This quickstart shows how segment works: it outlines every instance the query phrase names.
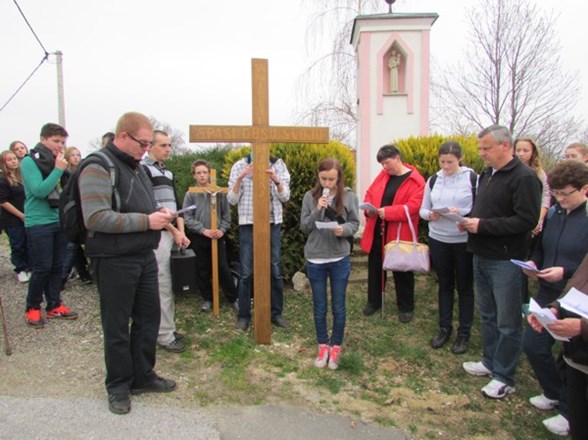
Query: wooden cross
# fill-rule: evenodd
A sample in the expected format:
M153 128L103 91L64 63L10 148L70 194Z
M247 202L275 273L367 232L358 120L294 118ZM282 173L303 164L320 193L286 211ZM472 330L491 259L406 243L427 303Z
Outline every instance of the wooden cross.
M306 143L329 143L328 128L316 127L295 127L269 126L268 61L263 59L252 59L252 126L243 126L191 125L189 131L190 142L251 142L255 158L253 162L253 208L254 216L253 233L254 241L253 245L254 277L253 289L255 305L254 309L255 339L257 344L271 344L270 295L271 288L270 249L270 193L269 180L265 171L269 165L269 150L271 142Z
M205 187L189 187L188 191L198 193L206 193L211 195L210 203L211 205L211 229L218 229L217 216L217 193L228 193L228 188L220 187L216 184L216 169L210 169L210 179L209 184ZM212 273L213 303L213 315L218 318L219 315L219 285L218 262L218 239L213 238L211 242Z

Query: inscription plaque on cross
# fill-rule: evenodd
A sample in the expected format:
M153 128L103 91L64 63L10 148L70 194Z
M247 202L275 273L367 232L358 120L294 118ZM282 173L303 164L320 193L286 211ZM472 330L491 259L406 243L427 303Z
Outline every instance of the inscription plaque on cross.
M189 187L188 192L205 193L210 195L211 212L211 222L210 220L211 229L218 229L217 212L217 193L227 193L229 188L219 187L216 183L216 169L210 169L210 180L208 185L206 186ZM211 241L212 274L213 306L213 315L218 318L219 315L219 284L218 261L218 239L214 238Z
M320 127L305 127L269 126L268 60L263 59L252 59L252 126L190 125L189 134L190 142L240 142L251 143L255 158L253 162L253 267L254 318L255 340L257 344L269 344L271 340L270 293L271 289L270 278L270 194L269 179L264 170L268 168L270 143L275 142L300 143L328 143L329 139L328 128Z

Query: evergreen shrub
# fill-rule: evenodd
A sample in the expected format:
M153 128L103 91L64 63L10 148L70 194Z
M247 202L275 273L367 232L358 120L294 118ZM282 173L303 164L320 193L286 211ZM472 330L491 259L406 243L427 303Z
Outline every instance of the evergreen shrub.
M442 143L449 141L456 141L461 145L463 154L462 161L463 164L473 169L479 174L483 168L483 162L478 153L478 142L476 136L451 136L434 135L430 136L409 137L399 140L395 143L402 152L403 162L415 166L422 176L426 179L437 172L440 168L438 160L438 150Z
M291 193L289 202L284 205L284 215L282 229L282 274L284 278L289 279L304 266L304 257L303 250L306 240L306 236L300 229L300 217L302 201L305 193L315 185L318 165L321 160L330 157L337 158L341 164L344 172L346 186L355 188L355 158L351 149L337 141L331 141L327 144L293 144L281 143L271 144L270 155L281 158L286 164L291 176L290 187ZM233 163L250 153L250 146L232 150L227 153L225 163L222 174L224 179L228 180ZM236 209L233 209L233 225L238 225ZM238 236L236 227L232 229L234 235Z

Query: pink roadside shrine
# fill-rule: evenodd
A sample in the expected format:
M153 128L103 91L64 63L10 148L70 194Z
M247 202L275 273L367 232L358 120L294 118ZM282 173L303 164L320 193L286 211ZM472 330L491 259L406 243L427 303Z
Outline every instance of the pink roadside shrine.
M355 47L358 70L357 96L359 121L357 133L356 163L357 183L357 194L362 199L368 186L381 168L375 159L379 147L398 139L410 136L429 135L430 56L430 29L438 17L437 13L386 13L388 14L360 15L355 18L350 42Z

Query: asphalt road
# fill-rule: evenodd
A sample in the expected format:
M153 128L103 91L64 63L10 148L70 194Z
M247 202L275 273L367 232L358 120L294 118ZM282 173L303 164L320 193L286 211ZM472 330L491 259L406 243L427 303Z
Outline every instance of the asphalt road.
M307 439L367 440L404 440L409 438L399 430L360 423L353 424L351 419L341 416L308 411L302 408L270 406L235 407L218 409L184 410L169 406L165 407L143 402L138 397L133 400L131 413L123 416L113 414L108 411L106 401L87 399L53 398L25 398L0 396L0 439L55 439L114 440L119 439L132 440L136 439L247 440L284 440Z

